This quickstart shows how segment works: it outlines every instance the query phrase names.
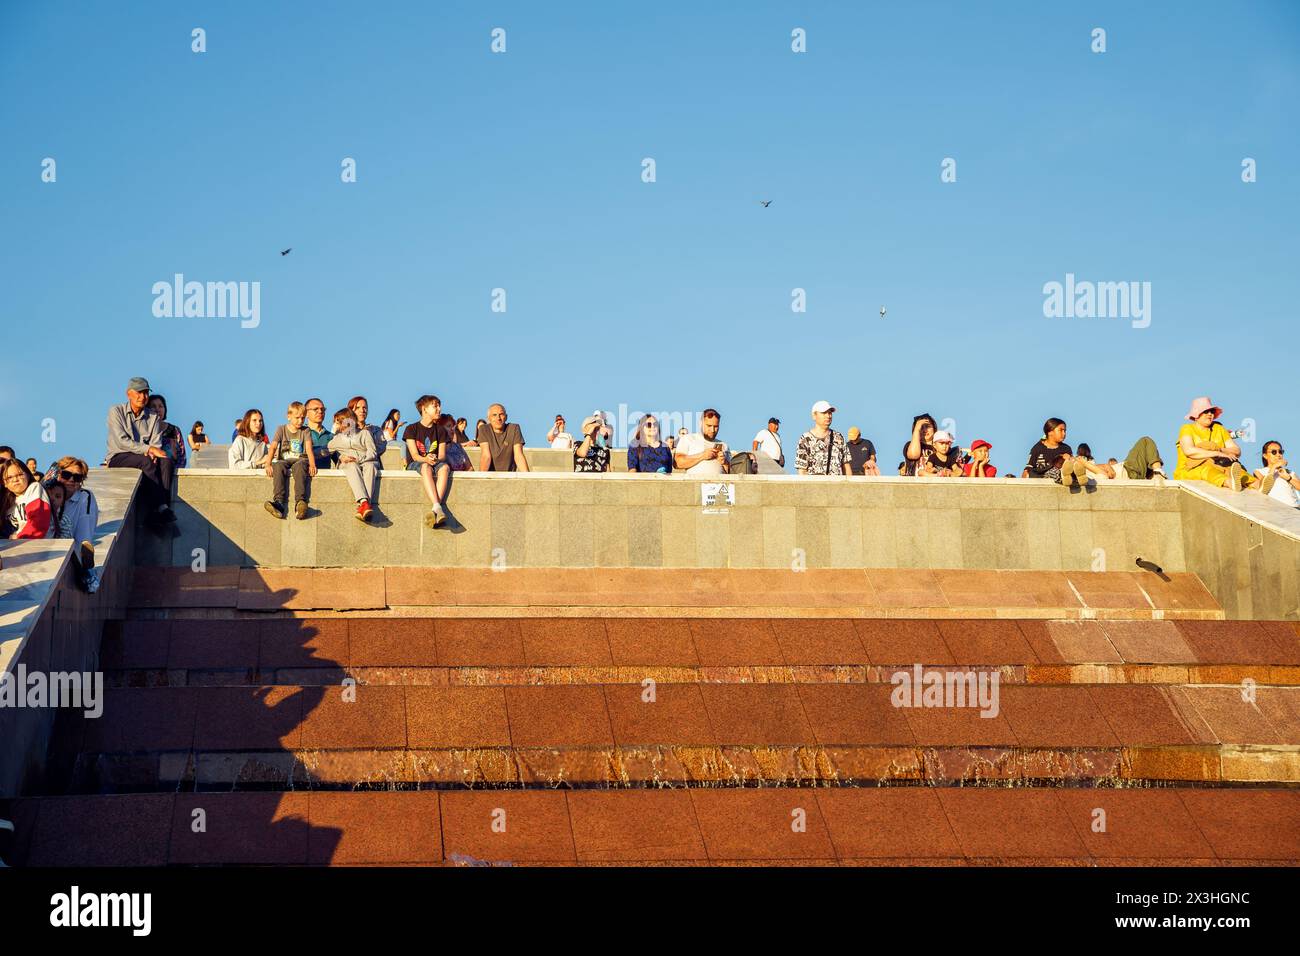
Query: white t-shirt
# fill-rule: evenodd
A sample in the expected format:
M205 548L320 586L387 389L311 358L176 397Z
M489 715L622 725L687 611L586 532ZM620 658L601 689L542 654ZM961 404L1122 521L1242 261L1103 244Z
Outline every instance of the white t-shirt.
M1269 493L1269 497L1289 507L1300 508L1300 493L1278 475ZM1260 469L1255 472L1256 477L1262 479L1268 473L1268 469Z
M700 433L696 432L679 437L674 448L674 452L686 455L698 455L704 453L712 444L722 444L723 455L730 455L725 442L713 441L704 438ZM722 458L701 460L686 470L687 474L722 474Z
M765 428L755 436L754 441L759 443L759 450L775 461L780 461L783 456L783 450L779 435Z
M574 446L574 441L572 436L566 432L560 432L553 435L551 442L551 448L559 450L572 450Z

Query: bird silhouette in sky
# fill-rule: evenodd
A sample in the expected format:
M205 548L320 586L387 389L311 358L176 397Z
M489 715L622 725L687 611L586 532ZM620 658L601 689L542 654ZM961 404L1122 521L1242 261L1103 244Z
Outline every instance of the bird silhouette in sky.
M882 319L884 319L886 315L886 308L881 305L879 314Z
M760 204L765 208L769 207L773 200L759 200Z
M291 252L292 247L282 250L280 253L281 256L285 256Z

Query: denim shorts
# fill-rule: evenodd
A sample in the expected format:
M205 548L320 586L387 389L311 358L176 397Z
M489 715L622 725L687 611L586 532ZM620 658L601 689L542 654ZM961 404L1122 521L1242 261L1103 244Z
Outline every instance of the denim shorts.
M426 463L418 461L412 461L408 463L406 470L418 473L421 471L422 467ZM445 461L441 461L431 467L436 471L440 468L450 468L450 464Z

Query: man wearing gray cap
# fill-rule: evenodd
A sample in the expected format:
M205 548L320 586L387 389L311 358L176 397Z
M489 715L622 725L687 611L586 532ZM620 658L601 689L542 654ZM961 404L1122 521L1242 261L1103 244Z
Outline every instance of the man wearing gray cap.
M146 523L157 526L176 520L170 506L174 464L162 447L163 423L148 407L150 384L144 377L132 377L128 383L126 391L127 402L110 407L107 420L107 466L111 468L134 468L140 471L143 478L140 491Z

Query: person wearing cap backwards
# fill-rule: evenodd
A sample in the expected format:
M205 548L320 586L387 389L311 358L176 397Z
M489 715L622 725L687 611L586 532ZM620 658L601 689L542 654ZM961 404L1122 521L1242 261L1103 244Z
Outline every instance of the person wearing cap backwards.
M163 423L148 406L151 388L147 379L138 376L130 379L126 391L127 402L111 406L107 418L107 466L111 468L134 468L142 472L141 497L146 522L156 526L176 521L170 505L175 465L163 449Z
M965 477L995 477L997 473L997 468L989 463L989 455L992 445L984 439L977 439L970 447L971 460L964 465L962 473Z
M772 416L768 422L767 427L756 434L752 444L752 452L757 453L761 451L774 461L780 466L784 468L784 459L782 442L779 434L780 420Z
M1241 450L1227 430L1217 420L1222 414L1222 408L1213 404L1208 395L1194 399L1186 417L1188 422L1181 427L1178 435L1177 464L1173 477L1177 480L1201 480L1218 487L1227 487L1234 491L1241 491L1257 481L1239 462Z
M850 466L850 474L857 475L880 475L876 460L876 451L872 442L861 437L860 429L855 426L849 429L847 433L847 448Z
M819 401L812 406L811 416L814 423L813 428L803 434L799 439L796 452L796 472L801 475L851 475L849 455L843 435L830 428L835 408L825 401Z

